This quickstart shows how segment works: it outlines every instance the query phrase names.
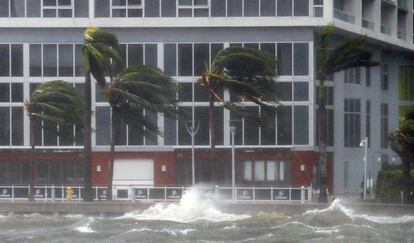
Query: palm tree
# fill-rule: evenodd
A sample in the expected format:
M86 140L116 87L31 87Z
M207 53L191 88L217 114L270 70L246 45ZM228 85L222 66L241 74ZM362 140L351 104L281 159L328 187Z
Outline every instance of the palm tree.
M91 117L92 113L91 108L91 74L99 84L103 89L106 85L106 77L109 76L111 80L115 71L114 65L111 63L113 62L118 65L122 65L122 59L119 54L119 44L118 40L114 34L100 30L99 28L93 27L88 27L84 34L84 42L82 50L83 51L85 72L85 88L84 127L84 163L85 170L84 181L84 201L93 201L91 174L92 155L91 138Z
M105 88L104 93L108 100L113 112L112 116L111 131L111 151L109 173L108 199L112 199L112 186L114 159L115 141L116 132L113 130L121 119L132 128L134 128L134 132L144 135L157 135L161 133L158 130L157 123L151 120L143 111L155 113L162 112L167 117L176 117L177 112L175 107L176 101L176 85L170 77L165 74L159 69L153 66L141 65L135 65L127 68L117 75L111 84Z
M267 53L255 49L236 47L230 47L219 52L212 63L198 81L202 87L207 89L209 96L209 108L208 108L210 136L211 141L210 160L213 164L212 172L214 178L217 167L217 163L214 159L216 140L215 115L214 104L218 102L231 111L236 112L250 119L256 119L245 112L244 113L240 104L242 100L253 102L262 107L262 115L266 115L266 111L275 108L275 102L277 101L276 92L276 84L273 78L276 74L276 62L273 56ZM224 89L233 96L241 98L236 101L228 101L224 99L223 94Z
M317 59L318 61L317 72L317 78L319 82L318 110L317 108L318 118L317 122L319 127L318 141L319 145L318 176L320 195L318 201L321 202L327 202L327 167L326 136L327 132L326 107L325 81L329 75L331 75L336 72L350 68L356 67L377 65L378 63L371 61L371 53L364 49L363 44L364 46L365 39L361 37L351 39L339 44L332 49L330 49L330 38L334 31L334 26L330 24L321 30L319 34L319 46Z
M389 137L390 146L400 157L402 161L403 183L404 198L404 202L407 203L410 201L410 195L412 184L412 180L410 172L411 170L410 168L411 164L414 164L414 109L411 109L405 116L403 120L401 121L400 128L391 133Z
M30 122L30 140L31 150L30 154L31 164L31 178L29 199L34 201L34 190L36 179L36 163L34 158L35 146L35 128L34 126L35 122L46 121L55 123L59 125L77 125L81 127L83 99L79 93L72 85L60 80L49 81L42 84L36 88L32 95L30 100L25 102Z

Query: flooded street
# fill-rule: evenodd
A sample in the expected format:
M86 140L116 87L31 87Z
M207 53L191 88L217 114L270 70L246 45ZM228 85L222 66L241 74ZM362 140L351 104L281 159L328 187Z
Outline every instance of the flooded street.
M357 214L351 209L344 206L338 198L328 208L319 210L309 210L302 214L287 216L277 212L248 215L227 214L216 209L213 202L203 197L196 191L192 190L184 195L180 203L164 204L156 204L146 210L128 213L119 217L91 217L80 215L45 216L37 214L4 216L0 216L0 242L410 242L414 237L414 216L408 216L393 217L381 215L371 215Z

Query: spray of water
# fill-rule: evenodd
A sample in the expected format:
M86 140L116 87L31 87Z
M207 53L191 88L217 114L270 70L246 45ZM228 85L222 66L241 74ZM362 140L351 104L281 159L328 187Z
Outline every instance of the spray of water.
M91 229L91 224L95 221L94 218L90 217L89 217L87 221L88 222L82 222L81 220L81 225L78 226L73 229L76 231L82 233L95 233L95 231Z
M414 216L405 215L400 217L380 216L375 216L364 214L357 214L351 209L346 207L341 203L341 199L337 198L331 204L328 208L322 209L317 209L309 210L304 213L304 215L312 215L324 213L335 212L341 212L351 219L361 219L381 224L399 224L403 223L414 222Z
M209 196L203 195L195 186L185 192L178 203L172 203L168 204L164 203L158 203L142 212L134 212L128 213L119 218L130 218L138 220L152 220L173 221L183 223L187 223L202 220L214 222L235 221L245 219L251 216L247 215L226 214L216 209L213 202Z

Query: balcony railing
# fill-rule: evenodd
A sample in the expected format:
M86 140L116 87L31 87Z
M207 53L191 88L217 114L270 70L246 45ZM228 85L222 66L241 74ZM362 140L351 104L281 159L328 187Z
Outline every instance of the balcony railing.
M362 19L362 26L367 29L374 30L375 24L372 22L366 19Z
M406 40L407 36L406 32L404 31L398 31L397 34L397 36L399 39Z
M388 35L391 35L391 28L389 26L382 24L381 27L381 33Z
M343 21L354 24L355 22L355 16L349 14L343 11L338 9L334 9L334 17Z

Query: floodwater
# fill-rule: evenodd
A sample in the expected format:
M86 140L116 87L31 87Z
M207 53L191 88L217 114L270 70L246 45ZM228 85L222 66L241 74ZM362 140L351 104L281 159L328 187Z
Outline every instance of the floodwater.
M5 216L0 216L0 242L158 242L322 242L414 242L414 216L392 217L388 216L357 214L351 209L344 206L338 198L328 208L320 210L310 210L304 213L288 217L278 212L268 213L259 213L255 215L238 215L225 213L216 209L213 202L194 189L186 193L179 203L165 204L157 204L144 211L128 213L119 217L90 217L81 215L47 216L37 214Z

